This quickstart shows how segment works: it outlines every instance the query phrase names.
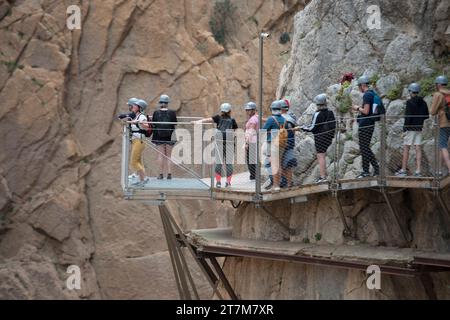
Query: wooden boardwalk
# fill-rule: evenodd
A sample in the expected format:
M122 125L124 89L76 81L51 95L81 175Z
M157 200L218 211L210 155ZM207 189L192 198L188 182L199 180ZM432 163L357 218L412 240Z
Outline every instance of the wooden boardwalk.
M450 271L450 253L439 253L409 248L383 247L377 247L366 245L324 244L306 244L299 242L238 239L232 237L232 229L216 229L194 230L187 234L187 238L200 254L211 255L243 257L294 262L317 265L365 270L369 265L379 265L383 273L408 276L414 276L423 270L423 266L436 267L431 271Z
M211 188L211 179L190 179L174 178L172 181L151 179L144 187L135 188L131 187L124 194L127 199L144 200L179 200L192 199L215 200L224 200L254 202L256 197L255 186L255 182L249 180L248 173L242 173L234 176L232 186L228 188ZM263 190L261 202L264 202L301 197L328 192L335 190L339 191L374 188L379 188L383 186L377 177L362 179L338 180L336 186L329 183L311 184L301 185L290 188L282 189L278 192ZM384 187L391 188L425 189L432 190L436 188L443 190L447 188L450 184L450 174L446 177L438 180L432 178L396 177L387 176Z

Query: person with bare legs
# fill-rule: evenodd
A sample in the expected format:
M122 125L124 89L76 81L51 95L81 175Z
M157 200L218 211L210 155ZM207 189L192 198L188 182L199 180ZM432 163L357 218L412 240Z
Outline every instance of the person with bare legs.
M430 113L433 115L438 115L439 121L440 132L439 133L439 147L441 151L441 155L444 163L447 167L448 171L448 174L450 174L450 159L448 147L450 136L450 90L447 88L448 84L448 78L445 76L438 76L435 81L436 87L436 91L433 96L433 100Z
M328 182L326 164L326 154L328 149L331 145L335 134L336 122L334 114L327 106L327 99L326 94L320 94L314 98L313 102L317 105L317 110L314 114L310 125L301 127L302 130L314 133L314 141L317 154L317 158L319 165L320 177L317 178L315 182L320 183Z
M168 180L172 180L171 161L172 149L176 142L173 135L177 121L176 112L167 108L171 99L166 95L161 95L159 102L159 108L161 109L155 111L152 118L153 132L153 136L152 141L155 145L158 151L158 157L157 159L160 170L160 174L156 179L161 180L166 176Z
M428 106L422 97L418 96L421 89L419 84L413 83L408 87L411 97L406 104L403 132L404 130L404 144L402 164L402 169L394 175L401 177L405 177L408 175L407 170L410 148L414 145L416 152L416 169L414 175L416 177L421 177L422 147L421 149L422 141L422 133L424 121L429 118Z

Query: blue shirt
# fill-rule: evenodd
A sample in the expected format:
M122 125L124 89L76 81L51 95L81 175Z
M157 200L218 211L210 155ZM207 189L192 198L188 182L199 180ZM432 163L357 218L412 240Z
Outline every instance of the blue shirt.
M263 130L267 130L267 142L271 142L271 131L274 130L279 130L280 128L281 127L277 124L277 120L280 125L283 125L285 123L285 119L282 115L278 115L276 116L271 116L264 125ZM274 117L276 118L276 120L275 122Z

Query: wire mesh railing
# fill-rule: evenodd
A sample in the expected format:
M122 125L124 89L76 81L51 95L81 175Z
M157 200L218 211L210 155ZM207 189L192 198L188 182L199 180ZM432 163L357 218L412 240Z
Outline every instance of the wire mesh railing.
M210 190L212 167L213 163L212 156L214 148L214 138L215 130L209 124L193 124L189 122L150 122L152 130L151 136L147 137L141 133L133 133L129 125L124 125L123 130L122 171L122 185L124 189L167 190Z
M439 129L437 117L384 115L376 117L366 117L363 121L354 117L338 117L334 120L316 124L315 130L311 130L301 125L288 129L287 134L280 134L280 130L259 131L260 155L255 140L249 143L244 130L239 129L222 132L218 130L211 124L194 121L173 123L151 122L153 133L151 137L132 137L128 123L124 125L122 155L122 185L123 189L182 190L234 191L256 194L258 189L263 193L281 191L305 186L326 184L333 185L357 179L377 180L379 185L386 185L386 179L413 179L435 180L446 174L446 170L441 169L440 152L438 145ZM140 161L144 168L144 177L137 172L140 167L136 164L135 145L140 145L141 151ZM170 130L170 134L160 134Z

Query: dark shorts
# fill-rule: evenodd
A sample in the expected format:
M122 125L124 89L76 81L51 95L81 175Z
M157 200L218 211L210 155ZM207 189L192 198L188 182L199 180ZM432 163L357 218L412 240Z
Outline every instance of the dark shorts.
M445 128L440 128L439 141L439 148L442 149L446 149L448 148L448 144L450 137L450 127L443 127Z
M316 152L319 153L326 153L332 142L333 137L327 136L321 136L319 135L314 137Z
M176 144L176 141L172 141L158 140L152 140L152 143L157 146L162 145L168 145L172 146Z
M283 155L282 168L284 169L288 169L296 167L298 165L297 158L296 160L294 149L290 148L285 151Z

